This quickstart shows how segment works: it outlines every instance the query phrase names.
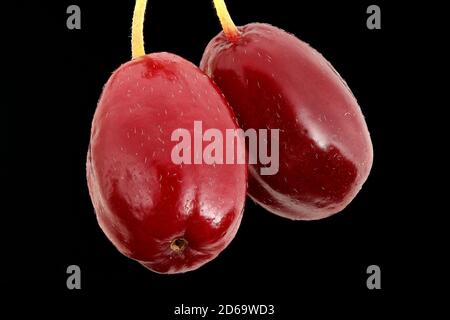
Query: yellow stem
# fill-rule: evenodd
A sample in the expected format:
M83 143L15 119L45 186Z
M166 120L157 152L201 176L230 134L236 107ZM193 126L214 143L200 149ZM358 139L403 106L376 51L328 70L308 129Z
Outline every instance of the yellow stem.
M224 32L228 39L228 40L232 41L236 41L239 37L240 33L233 21L229 13L224 0L213 0L217 14L218 16Z
M132 49L132 58L134 59L145 55L144 40L143 33L143 29L147 0L136 0L133 17L132 28L132 37L131 41Z

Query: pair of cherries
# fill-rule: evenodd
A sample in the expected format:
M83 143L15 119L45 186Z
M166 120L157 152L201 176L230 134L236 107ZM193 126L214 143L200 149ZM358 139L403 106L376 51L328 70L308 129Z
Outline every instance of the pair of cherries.
M118 68L105 85L94 116L87 162L87 177L90 194L100 227L120 252L158 273L179 273L196 269L216 257L233 239L240 225L247 192L252 199L270 212L295 220L311 220L324 218L340 211L354 198L369 175L373 157L372 145L365 121L357 102L347 85L327 60L307 44L282 30L267 24L253 23L239 28L234 25L223 0L214 0L223 31L208 44L199 68L182 58L171 53L156 53L145 55L142 32L146 0L137 0L133 20L132 45L133 59ZM279 172L274 175L260 175L261 164L174 164L171 158L171 133L180 128L192 128L193 121L201 121L204 129L214 128L225 134L226 129L279 129Z

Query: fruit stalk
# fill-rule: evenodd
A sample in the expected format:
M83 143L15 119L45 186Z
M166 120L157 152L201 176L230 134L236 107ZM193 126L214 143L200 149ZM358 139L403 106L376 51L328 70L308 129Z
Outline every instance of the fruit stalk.
M135 59L145 55L144 41L143 34L143 25L145 16L145 12L147 3L147 0L136 0L133 17L132 26L132 35L131 39L132 51L132 58Z
M226 36L229 41L234 42L239 38L240 34L240 33L233 21L231 17L227 8L224 0L213 0L217 15L218 16L224 32Z

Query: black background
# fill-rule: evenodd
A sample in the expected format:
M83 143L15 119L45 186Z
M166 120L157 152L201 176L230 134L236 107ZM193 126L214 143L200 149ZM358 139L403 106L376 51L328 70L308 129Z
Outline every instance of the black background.
M130 29L134 1L77 1L41 2L14 8L22 13L27 26L17 26L10 48L17 49L20 63L13 59L10 66L17 71L11 79L14 84L12 105L19 126L8 130L7 157L12 169L2 173L13 177L6 196L13 204L6 215L13 216L14 226L5 223L4 238L6 259L2 262L2 288L17 290L19 294L37 292L70 302L112 296L122 300L136 296L145 300L145 304L133 304L133 308L146 313L148 319L173 319L174 306L182 303L195 305L220 304L276 304L278 319L292 319L313 302L321 302L326 306L338 300L344 308L353 309L356 304L366 306L370 311L383 310L405 291L406 271L412 267L406 260L413 242L408 222L414 219L411 210L404 206L413 195L404 190L412 182L409 172L414 165L403 160L410 146L402 141L416 142L405 128L409 120L404 116L412 106L404 98L413 88L400 86L409 77L405 72L409 62L399 51L409 44L410 29L404 22L405 6L385 1L296 1L227 0L229 10L237 26L252 22L267 22L287 30L313 46L331 62L351 87L365 115L374 145L374 165L370 177L357 197L343 212L324 220L312 222L292 222L270 214L249 200L240 230L234 241L218 258L196 271L181 275L164 276L153 273L121 255L109 242L98 226L88 194L85 178L85 159L93 114L103 85L118 66L130 59ZM147 52L169 51L198 64L209 40L221 30L210 0L180 1L149 0L144 31ZM80 265L82 272L82 290L69 291L66 287L66 267L72 264ZM380 265L382 272L382 290L369 291L366 286L366 268L372 264ZM366 29L366 7L377 3L382 9L382 30ZM81 6L81 30L68 30L66 9L71 3ZM130 305L118 304L116 308L128 309ZM3 129L12 125L3 121Z

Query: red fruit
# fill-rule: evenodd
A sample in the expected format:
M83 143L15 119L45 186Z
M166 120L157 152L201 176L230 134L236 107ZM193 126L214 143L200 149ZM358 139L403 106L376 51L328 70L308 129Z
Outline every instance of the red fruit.
M140 262L151 270L162 273L177 273L195 269L217 256L232 240L240 224L246 193L246 165L175 165L171 159L171 151L176 143L171 141L171 133L178 128L185 128L193 132L193 120L202 120L204 129L217 128L225 134L225 129L237 129L236 124L225 100L207 76L191 63L175 55L157 52L126 63L113 73L104 89L93 120L90 147L87 164L87 176L90 193L101 228L121 253Z
M343 209L356 195L367 178L371 168L373 156L372 145L365 121L357 102L347 85L327 60L307 44L282 30L267 24L249 24L234 31L227 20L228 34L221 33L210 42L201 61L201 68L218 84L230 103L243 129L254 128L280 129L279 172L275 175L260 175L259 165L250 165L249 170L249 195L258 203L271 212L287 218L309 220L327 217Z
M174 164L171 154L178 141L172 141L172 134L178 129L185 129L194 137L194 121L201 121L204 130L214 128L224 135L227 129L237 130L236 122L224 97L210 79L198 68L189 62L173 54L163 53L144 55L142 28L146 0L137 0L133 28L133 55L136 59L126 63L113 73L104 88L93 119L90 145L87 162L87 177L90 195L94 206L99 224L107 236L120 252L158 273L177 273L193 270L213 259L227 246L234 237L240 224L245 200L247 171L245 165ZM197 144L191 140L191 150Z

